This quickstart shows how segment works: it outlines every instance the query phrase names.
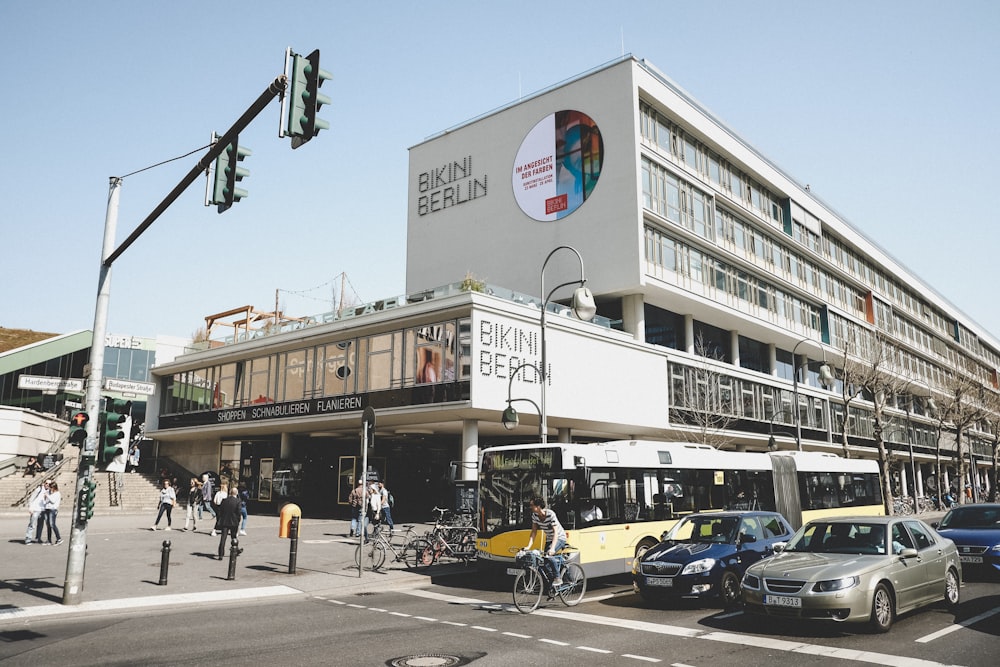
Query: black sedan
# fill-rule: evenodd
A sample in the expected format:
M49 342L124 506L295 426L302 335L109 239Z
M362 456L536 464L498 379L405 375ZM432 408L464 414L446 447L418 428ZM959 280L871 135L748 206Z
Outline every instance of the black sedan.
M741 511L691 514L680 521L662 537L662 542L644 553L633 565L633 589L647 602L659 602L687 598L720 598L726 609L735 606L739 600L741 579L747 567L773 554L773 544L789 540L794 532L783 516L774 512Z

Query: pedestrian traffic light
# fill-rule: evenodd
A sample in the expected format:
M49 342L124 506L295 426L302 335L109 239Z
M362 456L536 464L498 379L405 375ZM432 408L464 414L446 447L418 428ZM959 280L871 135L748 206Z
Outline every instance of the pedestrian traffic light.
M222 213L243 198L248 196L247 190L235 187L244 178L250 175L250 171L238 164L252 153L251 149L238 145L238 135L232 143L226 146L216 159L212 195L207 204L212 205L218 205L218 212ZM213 133L213 142L218 140L217 136Z
M85 426L89 420L89 415L84 412L75 412L70 420L71 425L68 436L68 441L74 446L81 447L86 442L87 434Z
M77 518L78 522L85 522L93 517L96 494L96 482L88 478L84 480L78 495L77 504Z
M306 56L290 53L292 59L291 70L290 101L285 133L292 137L290 146L294 149L309 141L322 129L329 129L330 123L316 116L322 105L331 103L332 99L319 93L319 89L325 80L331 79L332 75L320 68L320 53L318 49Z
M101 413L99 420L98 445L98 461L105 465L114 463L114 459L123 455L125 444L128 440L127 427L123 426L129 418L131 407L131 401L124 401L107 397L105 401L105 412Z

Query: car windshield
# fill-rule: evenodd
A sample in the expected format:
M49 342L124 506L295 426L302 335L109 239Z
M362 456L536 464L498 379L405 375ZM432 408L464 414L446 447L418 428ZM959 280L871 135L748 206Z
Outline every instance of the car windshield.
M939 525L940 529L951 528L986 528L993 529L1000 528L1000 506L994 507L965 507L952 509L942 520Z
M716 517L700 516L698 517L686 517L675 525L664 538L669 541L703 543L734 543L736 531L739 524L739 517Z
M786 546L785 551L794 552L864 554L886 554L886 534L884 525L849 522L814 522L802 527Z

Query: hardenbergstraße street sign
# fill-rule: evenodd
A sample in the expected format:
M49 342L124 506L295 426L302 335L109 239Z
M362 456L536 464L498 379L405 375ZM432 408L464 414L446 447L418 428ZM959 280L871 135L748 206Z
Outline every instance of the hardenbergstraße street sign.
M24 389L46 391L62 391L82 393L84 390L84 380L80 379L42 376L22 375L19 376L18 385L18 389Z

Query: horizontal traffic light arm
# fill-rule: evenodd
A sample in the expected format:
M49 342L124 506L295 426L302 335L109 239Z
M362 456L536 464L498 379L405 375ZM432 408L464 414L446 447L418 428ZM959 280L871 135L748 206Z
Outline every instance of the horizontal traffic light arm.
M195 166L147 217L103 262L103 266L108 267L150 226L190 185L198 179L227 146L235 141L241 131L247 127L272 100L286 89L288 78L283 74L276 78L258 98Z

